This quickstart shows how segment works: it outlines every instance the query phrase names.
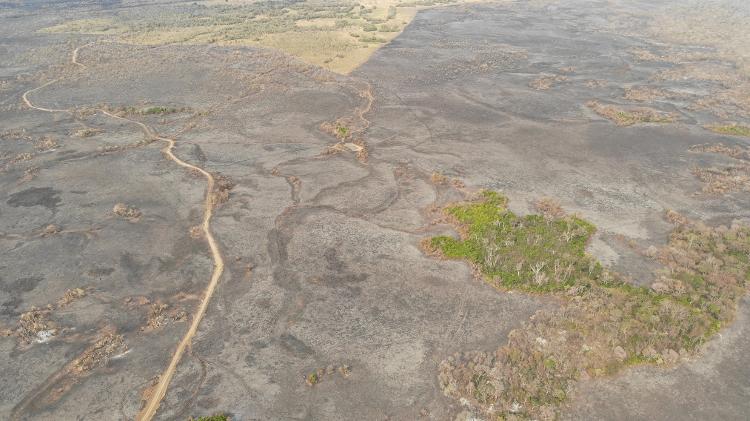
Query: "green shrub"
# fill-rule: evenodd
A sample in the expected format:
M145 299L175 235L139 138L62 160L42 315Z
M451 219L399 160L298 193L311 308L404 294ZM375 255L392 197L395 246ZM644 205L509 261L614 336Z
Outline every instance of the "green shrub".
M554 291L567 289L581 279L598 279L602 270L601 265L585 253L585 245L596 230L591 224L577 217L548 219L536 214L520 218L505 208L508 199L494 192L485 192L481 202L449 207L446 212L469 231L463 240L442 236L431 239L431 246L450 258L465 258L477 265L488 278L506 288L515 288L533 291Z
M173 107L157 106L153 106L140 110L140 114L146 115L159 114L169 114L174 113L179 111L178 109Z
M595 231L594 225L574 216L518 216L507 209L507 199L499 193L487 191L474 201L447 206L443 211L461 234L459 239L447 236L433 237L424 243L427 249L447 258L465 260L473 264L487 281L499 288L554 294L562 303L560 310L539 312L521 328L510 333L507 345L491 352L470 352L445 361L440 366L440 382L446 394L468 401L483 412L501 417L512 414L517 417L549 419L566 399L578 378L611 375L630 365L648 363L675 363L682 357L693 354L697 348L733 319L738 301L746 294L750 270L750 228L742 226L712 228L685 220L671 233L668 244L656 254L663 266L650 288L632 285L608 270L585 252L585 246Z
M188 421L228 421L229 417L226 415L221 414L218 414L210 416L206 416L195 418L191 417Z
M396 32L400 31L400 29L398 25L381 25L378 29L379 32Z
M750 137L750 127L738 125L726 125L722 126L713 126L709 128L718 133L739 136Z
M387 19L389 20L395 18L397 13L397 10L395 6L392 5L388 7L387 14Z

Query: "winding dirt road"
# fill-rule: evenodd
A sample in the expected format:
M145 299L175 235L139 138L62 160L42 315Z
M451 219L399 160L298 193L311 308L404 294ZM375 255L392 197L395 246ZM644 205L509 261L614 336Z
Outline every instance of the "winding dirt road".
M161 141L167 143L161 151L166 157L180 166L198 172L204 176L207 182L204 203L204 210L201 228L208 243L214 264L214 268L210 281L204 290L203 296L193 318L188 330L178 344L168 366L159 377L158 383L153 387L151 394L144 407L138 415L137 419L141 421L149 421L154 417L167 391L172 378L183 355L190 346L224 270L224 261L216 240L211 231L210 226L214 205L213 194L215 179L210 173L202 168L186 162L177 157L173 152L176 143L174 139L159 136L146 124L110 113L106 110L100 109L96 111L114 119L138 125L149 140ZM26 91L22 96L23 101L29 108L45 112L62 112L72 114L70 109L54 109L37 106L29 99L29 95L60 80L59 78L50 81L36 88ZM71 63L83 68L88 67L78 61L79 49L94 43L90 43L75 49L71 57Z
M200 303L197 310L194 314L190 327L179 343L168 366L161 375L157 384L153 389L148 401L138 416L138 420L147 421L152 419L167 391L172 378L181 359L186 350L190 345L201 321L206 312L210 300L222 275L224 268L224 261L216 241L210 230L210 221L213 213L214 203L212 194L215 183L214 177L204 169L186 162L175 156L173 150L175 143L174 139L159 136L153 132L151 128L141 122L114 115L105 110L100 110L103 114L113 118L139 125L149 139L167 142L166 146L162 150L163 154L182 167L196 171L202 174L207 180L206 194L204 201L204 214L201 228L208 242L214 263L214 269L209 283L205 289Z
M60 80L59 77L58 79L54 79L36 88L27 91L22 94L22 99L27 106L33 109L41 111L53 113L56 112L71 113L71 111L67 109L53 109L36 106L28 99L28 95L32 93L48 86Z

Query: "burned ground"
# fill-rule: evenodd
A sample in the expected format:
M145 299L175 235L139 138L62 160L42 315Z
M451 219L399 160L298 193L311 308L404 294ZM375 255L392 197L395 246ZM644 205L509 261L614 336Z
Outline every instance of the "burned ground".
M162 372L184 332L211 274L212 262L204 237L192 229L201 223L205 181L163 157L161 143L148 141L139 127L103 115L102 110L144 122L161 135L176 138L175 155L231 182L210 224L227 266L189 352L184 356L156 418L179 419L225 411L238 419L451 419L473 411L442 392L438 379L439 363L458 352L495 350L538 309L554 310L560 303L544 296L501 292L475 278L467 264L433 259L419 248L424 237L453 233L448 225L432 224L435 208L462 198L463 188L503 190L514 213L527 214L540 197L552 197L598 227L588 251L634 283L648 284L653 268L643 254L650 245L663 246L672 225L663 216L667 208L714 226L749 217L750 197L741 189L708 195L694 169L741 165L737 158L694 145L746 146L744 137L710 130L713 126L749 125L743 103L730 94L747 83L735 63L703 45L658 42L657 34L630 31L663 10L641 3L573 2L468 5L420 11L404 32L349 76L338 75L274 51L248 47L192 45L138 46L98 41L96 36L35 33L77 15L107 16L130 2L62 8L54 3L38 10L9 7L0 13L3 62L0 67L0 102L3 131L0 143L0 328L11 333L1 339L0 417L26 419L135 418L151 380ZM627 370L619 378L582 382L564 415L570 419L690 419L718 413L722 419L741 419L748 412L745 327L749 310L742 304L737 321L706 347L703 356L669 370L647 367ZM591 100L621 109L648 108L674 116L673 120L620 126L586 106ZM349 148L329 153L341 140L320 127L346 120L368 148L365 161ZM24 314L37 307L57 330L25 343L15 333ZM104 338L117 338L115 347L82 374L70 368L101 345ZM186 318L153 316L162 305L188 312ZM72 112L45 112L25 107L22 94L50 82L27 96L36 106ZM87 293L61 307L58 302L78 287ZM117 216L116 204L139 211L138 218ZM75 47L79 64L70 63Z

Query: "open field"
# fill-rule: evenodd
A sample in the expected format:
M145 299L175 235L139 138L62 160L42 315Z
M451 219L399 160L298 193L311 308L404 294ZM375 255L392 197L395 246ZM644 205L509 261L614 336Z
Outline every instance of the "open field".
M555 0L448 4L418 1L106 1L5 1L0 11L0 189L0 420L118 419L294 420L600 420L744 420L750 412L750 307L747 300L750 207L750 109L744 45L733 37L744 33L750 9L740 0L715 1L710 9L684 7L686 2Z
M281 1L256 0L227 2L211 1L184 3L177 8L160 5L158 9L143 7L109 18L75 19L42 29L45 33L108 35L121 42L146 45L183 44L248 45L275 48L300 58L309 63L319 65L339 73L348 73L366 61L374 51L397 36L414 17L418 10L430 7L465 3L472 0L421 0L417 1L391 0Z

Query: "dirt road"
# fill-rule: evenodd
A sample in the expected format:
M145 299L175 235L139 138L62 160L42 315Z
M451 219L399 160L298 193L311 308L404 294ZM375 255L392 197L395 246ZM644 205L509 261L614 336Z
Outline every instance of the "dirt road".
M185 351L189 347L201 321L206 312L209 302L224 271L224 261L216 240L212 234L210 224L214 208L213 193L215 181L213 176L207 171L202 168L183 161L174 154L175 139L160 136L144 123L113 114L103 109L96 110L110 118L138 125L149 140L161 141L167 143L161 152L170 160L187 169L199 172L207 180L204 204L203 218L201 228L208 243L214 264L214 267L210 281L204 290L199 306L194 314L189 328L178 344L168 366L160 376L158 382L154 387L144 407L136 419L146 421L152 419L156 413L162 400L167 392L170 382ZM29 98L29 94L51 85L61 79L58 78L50 81L36 88L26 91L22 96L23 101L29 108L45 112L53 112L73 113L67 109L56 109L37 106ZM77 47L73 52L71 58L71 63L83 68L88 67L78 61L78 53L81 47Z

